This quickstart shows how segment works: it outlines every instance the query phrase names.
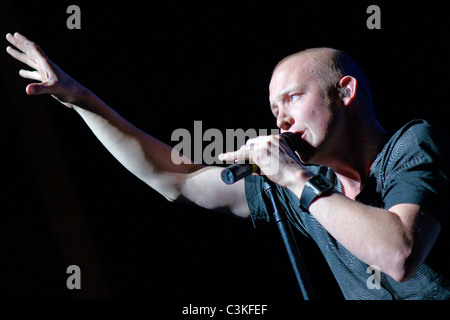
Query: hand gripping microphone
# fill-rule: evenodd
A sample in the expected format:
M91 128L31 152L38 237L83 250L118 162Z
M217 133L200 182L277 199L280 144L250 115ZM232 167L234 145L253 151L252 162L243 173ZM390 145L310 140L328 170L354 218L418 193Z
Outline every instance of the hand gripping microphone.
M223 182L230 185L252 174L252 173L259 172L259 167L255 164L234 164L227 167L222 171L221 175ZM280 135L285 141L290 149L294 151L298 148L300 140L296 134L289 132L287 132Z

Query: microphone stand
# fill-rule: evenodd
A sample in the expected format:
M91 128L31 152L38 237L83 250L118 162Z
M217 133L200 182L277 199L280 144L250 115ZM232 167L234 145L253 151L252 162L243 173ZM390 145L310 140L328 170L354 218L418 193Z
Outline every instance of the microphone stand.
M281 205L279 205L278 199L275 194L275 190L276 188L273 182L268 179L264 176L262 176L264 181L263 186L264 190L269 197L273 208L273 215L283 240L291 263L304 300L315 300L314 294L301 258L301 256L297 246L288 220L285 213L282 209Z
M285 213L282 209L275 194L276 185L265 176L263 174L263 188L270 199L273 209L273 215L283 240L290 260L297 280L303 296L304 300L315 300L314 294L305 269L298 249L288 220ZM257 166L253 164L233 164L222 171L222 180L227 184L231 184L259 170ZM295 134L290 132L286 132L281 135L290 149L293 150L301 149L301 142Z

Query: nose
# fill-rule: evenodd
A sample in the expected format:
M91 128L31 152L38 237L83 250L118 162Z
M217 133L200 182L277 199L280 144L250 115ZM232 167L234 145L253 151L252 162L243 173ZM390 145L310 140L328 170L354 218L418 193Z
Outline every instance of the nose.
M277 126L282 130L289 130L289 128L293 125L295 121L293 117L287 112L285 108L280 108L279 111L277 118Z

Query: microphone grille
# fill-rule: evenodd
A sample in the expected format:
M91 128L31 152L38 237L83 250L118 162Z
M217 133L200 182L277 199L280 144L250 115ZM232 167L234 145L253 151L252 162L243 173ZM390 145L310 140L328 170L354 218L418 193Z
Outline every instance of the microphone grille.
M286 142L289 148L293 151L298 150L300 147L301 139L295 134L291 132L286 132L279 135L282 136Z

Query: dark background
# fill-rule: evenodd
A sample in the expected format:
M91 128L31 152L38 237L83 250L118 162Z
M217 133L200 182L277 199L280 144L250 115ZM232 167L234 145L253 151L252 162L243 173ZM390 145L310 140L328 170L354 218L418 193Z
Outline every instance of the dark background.
M35 2L31 5L11 1L0 4L0 30L3 48L0 52L1 188L0 217L0 290L2 299L137 299L190 300L201 299L246 300L301 299L300 293L277 230L270 224L258 224L256 230L250 221L213 213L198 208L170 203L125 170L106 150L77 115L48 96L30 97L25 94L26 81L18 76L18 70L26 67L6 54L5 33L18 31L39 44L49 57L69 74L91 90L133 124L169 144L172 132L179 127L193 131L193 122L201 119L204 129L275 128L274 120L269 110L268 89L272 68L284 56L309 47L326 46L342 49L357 60L371 81L375 105L381 123L391 133L413 118L425 118L449 135L448 116L449 26L447 10L437 2L392 4L384 1L368 2L319 1L310 5L305 1L244 4L239 1L215 1L208 4L146 1L106 2L78 1L81 11L81 30L68 30L66 9L72 2ZM318 299L343 299L336 283L314 243L301 237L298 242ZM366 8L374 2L381 7L381 30L368 30ZM73 263L81 268L82 290L68 290L66 268Z

